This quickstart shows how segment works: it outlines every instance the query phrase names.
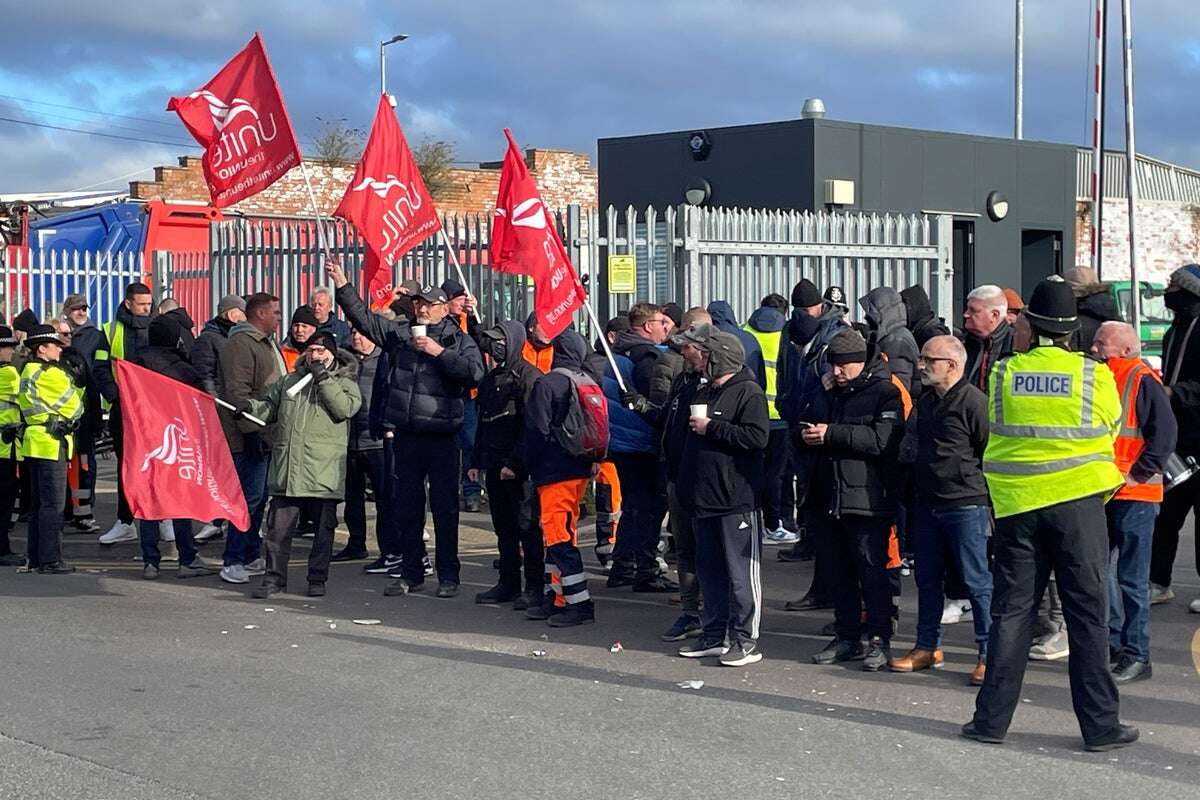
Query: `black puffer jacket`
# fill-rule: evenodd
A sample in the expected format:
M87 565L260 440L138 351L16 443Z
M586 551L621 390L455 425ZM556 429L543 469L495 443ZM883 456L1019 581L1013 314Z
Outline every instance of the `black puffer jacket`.
M191 350L191 362L201 376L206 391L216 394L218 385L218 363L219 356L227 342L234 323L219 317L205 323Z
M387 352L389 359L388 391L384 413L384 424L399 432L446 434L458 432L464 422L464 402L471 388L476 387L484 374L482 358L477 345L448 318L428 327L428 335L443 347L444 351L435 358L413 349L410 325L405 319L391 320L369 311L353 285L348 284L337 290L337 301L351 324Z
M633 389L644 396L649 397L654 393L656 367L662 352L654 343L632 332L621 332L612 348L614 354L627 356L633 363Z
M197 389L203 390L203 384L201 376L176 348L153 345L147 345L131 361L138 365Z
M1102 284L1096 284L1082 289L1083 294L1077 298L1077 308L1080 327L1073 336L1071 349L1075 352L1088 352L1101 325L1107 321L1123 321L1115 299L1108 287Z
M918 349L922 348L929 339L941 335L949 335L951 331L941 318L935 316L927 292L919 285L914 285L903 290L900 294L905 306L907 326L913 336Z
M794 434L795 446L801 450L816 451L814 459L808 459L808 503L837 517L848 515L890 517L896 513L901 486L896 467L900 445L904 431L904 412L900 391L892 382L888 366L876 355L870 355L866 369L847 386L817 393L803 413L805 422L828 424L824 445L814 448L804 444L798 429Z
M891 287L883 286L872 290L860 301L870 333L877 343L877 350L886 356L890 370L904 385L906 389L912 390L919 350L913 335L907 328L906 308L899 294Z
M1190 296L1191 302L1175 312L1174 319L1163 340L1163 366L1162 375L1164 383L1172 389L1171 406L1178 423L1178 436L1177 451L1184 456L1192 456L1200 460L1200 297Z
M521 356L527 334L524 325L514 319L498 323L505 334L505 360L486 374L482 382L476 399L479 423L470 466L483 470L509 468L522 480L526 477L524 449L526 406L534 385L543 374Z
M382 349L376 346L371 353L365 355L352 350L344 351L352 353L357 364L357 382L362 400L362 404L349 424L349 451L354 452L364 452L383 448L382 435L373 435L370 423L371 409L378 369L381 363L387 364L382 358Z

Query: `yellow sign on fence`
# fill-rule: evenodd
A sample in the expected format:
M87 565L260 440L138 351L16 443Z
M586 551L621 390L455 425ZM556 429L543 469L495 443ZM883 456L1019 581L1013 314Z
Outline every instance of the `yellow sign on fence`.
M636 259L634 255L609 255L608 260L608 289L610 293L636 293Z

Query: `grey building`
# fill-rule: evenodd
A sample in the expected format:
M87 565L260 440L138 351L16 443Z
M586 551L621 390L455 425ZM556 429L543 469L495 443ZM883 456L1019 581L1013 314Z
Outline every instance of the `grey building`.
M1076 146L870 125L817 118L602 139L598 142L599 206L666 206L682 204L690 187L695 198L711 206L893 212L942 212L954 215L955 307L961 310L963 292L980 283L994 283L1028 293L1040 278L1075 264Z

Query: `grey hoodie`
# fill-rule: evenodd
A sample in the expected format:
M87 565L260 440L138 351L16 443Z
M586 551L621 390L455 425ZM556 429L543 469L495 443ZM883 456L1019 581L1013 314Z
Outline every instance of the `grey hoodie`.
M883 286L872 290L864 297L859 300L870 332L870 337L875 340L877 350L886 356L888 364L893 374L897 376L907 389L912 390L919 350L912 334L907 327L907 310L899 293L894 288Z

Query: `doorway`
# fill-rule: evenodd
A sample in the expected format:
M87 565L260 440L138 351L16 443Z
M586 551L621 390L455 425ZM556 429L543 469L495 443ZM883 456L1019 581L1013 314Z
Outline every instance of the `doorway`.
M1048 276L1062 274L1062 251L1063 235L1061 230L1022 230L1021 273L1022 281L1021 294L1025 298L1039 282Z
M953 319L946 322L952 327L959 322L966 303L966 296L976 284L975 277L975 221L954 219L952 233L953 281Z

